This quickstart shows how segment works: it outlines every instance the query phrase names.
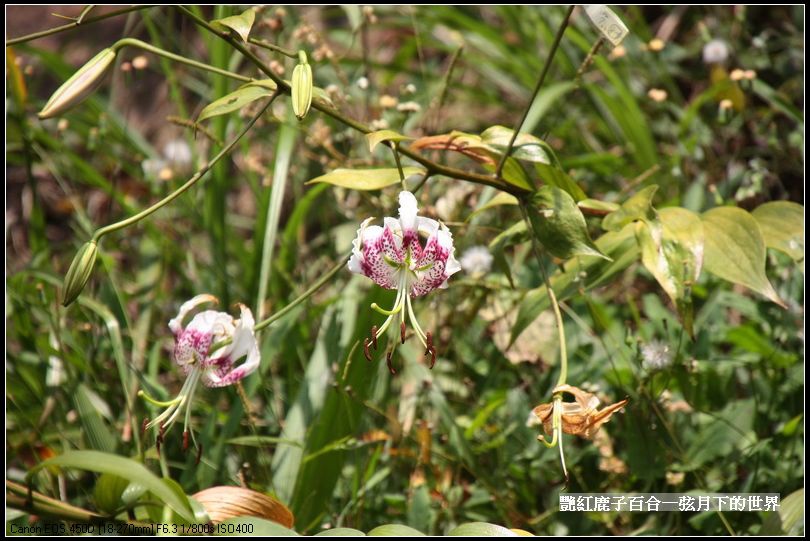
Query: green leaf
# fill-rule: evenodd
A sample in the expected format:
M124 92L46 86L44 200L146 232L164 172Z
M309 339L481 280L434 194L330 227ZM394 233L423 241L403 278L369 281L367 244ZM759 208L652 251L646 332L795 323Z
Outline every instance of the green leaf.
M638 243L634 237L634 226L627 226L619 232L609 232L598 238L594 243L600 251L613 259L609 261L599 258L576 258L565 263L563 270L552 275L549 279L558 299L562 301L583 290L587 291L604 283L636 261L639 255ZM528 326L545 310L550 307L550 301L545 285L528 291L520 303L516 320L512 327L510 346Z
M403 537L418 536L425 536L425 534L411 527L399 524L389 524L376 527L367 533L367 536L399 536Z
M573 178L560 168L556 166L539 163L535 163L535 170L540 180L547 184L561 189L565 191L576 201L581 201L586 199L586 194L576 183Z
M239 445L253 447L262 447L275 444L284 444L303 448L303 442L283 438L270 436L251 435L232 438L226 441L227 444L234 445Z
M518 205L519 203L518 199L514 196L506 192L499 191L495 196L475 210L468 216L467 220L480 213L495 207L505 205Z
M652 200L654 195L658 188L658 185L651 185L641 190L628 199L619 209L611 213L604 218L602 222L602 228L607 231L619 231L626 225L634 221L649 218L653 218Z
M518 534L507 528L498 525L482 522L474 522L460 525L447 533L447 536L462 536L473 537L490 536L517 537Z
M734 207L717 207L702 214L704 228L705 242L704 267L708 271L723 279L745 286L761 294L781 306L785 306L769 281L765 273L766 249L758 223L749 213L742 209Z
M548 252L561 259L568 259L574 256L581 255L593 256L608 259L593 243L589 235L584 217L573 198L566 191L550 186L544 186L531 196L530 203L526 209L535 235Z
M799 489L782 499L779 511L782 529L787 535L800 535L803 533L804 519L804 489Z
M227 17L211 21L211 24L216 27L219 26L223 26L228 28L236 33L241 38L243 42L247 42L249 35L255 19L255 12L252 8L245 11L239 15Z
M130 484L130 481L119 476L105 473L100 476L97 480L94 489L94 500L97 508L107 514L111 515L115 513L121 505L122 501L122 496L124 492Z
M548 153L546 149L548 146L546 142L528 133L521 132L516 137L510 157L535 163L550 164L552 163ZM514 130L501 126L492 126L481 133L481 139L484 144L493 147L501 156L504 153L512 137Z
M664 238L662 223L657 220L643 220L635 224L636 236L641 252L641 262L653 276L672 301L675 306L687 332L694 337L693 321L694 313L691 295L692 270L695 266L691 259L691 252L679 243Z
M197 122L201 122L209 118L229 113L238 110L252 102L262 98L270 97L275 93L276 85L272 80L268 79L249 83L207 105L200 113Z
M362 170L352 169L337 169L309 181L305 184L311 184L323 182L337 186L358 190L377 190L401 182L398 168L383 168L381 169L366 169ZM425 169L417 167L404 167L403 171L406 179L411 176L425 174Z
M760 227L766 246L783 252L795 260L803 262L805 249L804 240L804 210L803 206L793 202L785 201L775 201L762 204L751 213Z
M74 400L79 417L81 423L86 437L88 447L100 451L111 453L116 449L116 438L106 425L99 410L99 406L106 407L102 399L84 384L79 384L74 395Z
M393 130L380 130L365 135L368 142L370 151L373 152L376 146L380 143L384 141L400 142L406 140L412 140L413 138L399 133Z
M687 209L679 207L669 207L658 210L658 217L664 228L663 233L664 239L678 243L690 252L691 258L688 262L689 268L685 275L689 280L697 280L700 275L703 265L705 245L703 222L697 214Z
M235 517L223 521L218 524L216 528L216 536L243 536L247 535L252 536L301 536L298 533L275 522L255 517Z
M610 213L619 209L621 206L615 203L586 198L588 199L578 200L577 205L582 209L586 209L603 213Z
M27 473L28 478L43 468L55 466L66 468L74 468L98 473L116 475L131 482L141 485L180 515L184 519L194 523L194 514L187 499L181 497L143 465L131 459L112 454L89 450L77 450L68 452L47 460L37 465Z
M332 528L334 529L324 530L314 535L316 536L366 536L365 532L351 528Z

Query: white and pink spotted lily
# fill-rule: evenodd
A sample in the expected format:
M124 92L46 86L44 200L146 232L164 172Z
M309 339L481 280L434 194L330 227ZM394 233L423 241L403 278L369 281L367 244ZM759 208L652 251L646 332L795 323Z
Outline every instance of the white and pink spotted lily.
M352 255L348 263L348 270L369 277L382 288L398 290L392 310L385 310L373 303L372 308L388 317L379 329L372 328L372 340L376 348L376 341L399 315L403 342L405 337L406 319L409 319L421 343L435 359L431 336L422 329L415 317L411 298L422 296L437 288L447 288L447 278L462 269L455 257L452 235L445 225L435 220L418 216L417 201L412 192L402 191L399 195L399 218L385 217L383 226L369 225L373 218L363 221L354 240ZM424 247L419 235L426 237ZM364 347L368 352L368 341Z
M183 323L192 310L202 304L217 301L212 295L203 294L196 296L182 305L177 316L169 321L169 328L175 336L174 360L184 371L186 380L178 396L171 401L161 402L153 399L144 393L141 394L152 403L166 408L160 415L148 424L147 428L158 426L161 430L161 436L177 419L185 409L184 430L184 447L188 447L187 438L190 415L189 405L200 382L209 387L223 387L237 382L257 369L260 362L260 354L254 331L254 318L249 308L240 304L240 319L235 319L227 313L210 310L198 312L184 328ZM243 357L245 362L234 366Z

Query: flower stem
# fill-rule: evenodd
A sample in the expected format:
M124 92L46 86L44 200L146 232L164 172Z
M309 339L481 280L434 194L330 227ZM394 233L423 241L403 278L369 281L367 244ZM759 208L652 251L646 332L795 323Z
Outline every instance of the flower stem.
M248 42L259 47L274 51L279 53L290 58L297 59L298 57L297 52L290 50L266 41L256 38L250 37Z
M344 268L346 264L346 260L341 259L336 265L314 283L303 293L289 304L266 319L258 323L254 327L254 331L258 332L264 329L288 313L315 293L319 289L333 278L338 272Z
M124 220L103 227L97 230L93 236L92 240L97 242L106 234L120 230L142 220L172 201L185 192L195 184L218 162L231 151L243 136L252 128L255 123L265 112L270 106L278 94L274 94L261 109L248 123L239 134L201 169L196 173L183 185L166 197L144 210Z
M30 41L61 32L70 30L109 18L134 11L154 7L151 5L139 5L135 6L130 6L122 9L99 15L89 18L81 16L71 23L45 30L6 40L5 46L9 46Z
M506 161L511 153L516 139L541 88L552 63L554 57L568 24L571 15L575 7L573 4L568 9L554 39L549 53L546 59L543 69L529 101L520 120L515 127L511 138L496 170L495 177L500 178L502 172Z

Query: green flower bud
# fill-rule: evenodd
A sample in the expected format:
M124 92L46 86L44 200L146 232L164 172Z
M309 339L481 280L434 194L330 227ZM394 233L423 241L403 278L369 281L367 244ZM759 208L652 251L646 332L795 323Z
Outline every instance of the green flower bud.
M96 241L89 241L84 244L75 257L65 277L63 287L63 306L68 306L76 299L84 288L92 272L98 253L98 249Z
M303 51L299 51L299 62L294 69L292 77L291 92L293 112L300 121L306 116L310 108L312 99L313 87L312 69L308 63L306 55Z
M99 53L89 61L59 88L50 98L43 109L38 113L39 119L46 119L60 115L86 99L101 83L105 74L115 59L116 51L108 47Z

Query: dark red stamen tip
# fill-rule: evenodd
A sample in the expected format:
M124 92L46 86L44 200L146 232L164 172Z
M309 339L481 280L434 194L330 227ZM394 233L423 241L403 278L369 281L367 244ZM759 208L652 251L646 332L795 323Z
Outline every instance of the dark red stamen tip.
M404 322L401 322L401 343L403 344L405 343L406 335L406 326Z
M386 360L387 366L391 374L394 375L397 373L392 364L392 357L393 351L389 351L386 356Z
M372 358L369 349L370 342L369 338L365 338L364 340L363 347L363 351L364 355L368 362L372 362Z
M183 451L185 452L188 450L189 446L189 435L190 435L188 430L183 431Z
M436 352L435 347L431 346L429 352L431 356L431 360L429 366L430 369L433 369L436 359Z
M371 329L371 338L374 349L377 350L378 348L377 334L378 328L375 324Z
M141 437L143 437L145 435L149 421L149 419L148 418L144 418L141 427Z

